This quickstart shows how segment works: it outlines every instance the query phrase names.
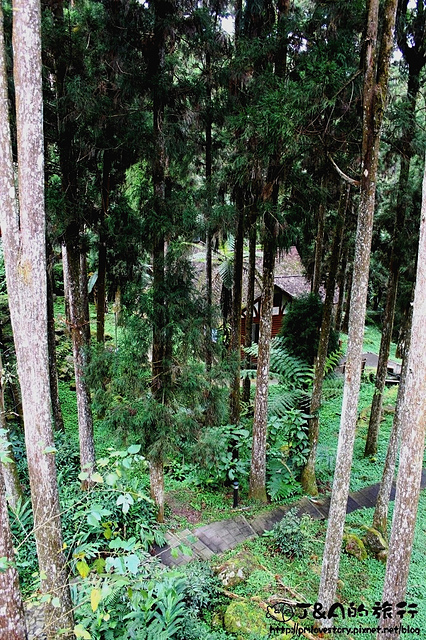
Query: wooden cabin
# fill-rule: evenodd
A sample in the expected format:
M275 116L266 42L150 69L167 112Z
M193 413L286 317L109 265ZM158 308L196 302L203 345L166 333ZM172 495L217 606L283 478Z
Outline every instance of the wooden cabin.
M279 333L287 307L292 302L292 296L287 292L277 285L275 283L274 290L272 325L271 337L275 337ZM261 296L258 296L254 302L252 313L253 314L252 337L252 343L258 343L259 337L260 310ZM243 309L241 317L241 330L242 342L244 345L246 325L246 319L248 311L247 307Z

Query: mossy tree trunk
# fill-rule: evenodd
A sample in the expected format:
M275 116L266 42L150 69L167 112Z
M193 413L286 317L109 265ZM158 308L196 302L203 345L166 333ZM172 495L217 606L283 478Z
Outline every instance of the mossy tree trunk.
M267 427L270 350L274 287L274 273L276 249L276 240L272 233L264 242L263 253L263 287L261 300L257 372L254 411L252 451L250 474L250 497L260 502L267 502L266 483L266 449Z
M326 287L326 295L324 305L317 356L315 362L313 386L310 407L310 415L308 432L309 440L309 455L301 475L301 483L305 492L311 495L318 495L318 490L315 472L315 465L319 432L319 411L321 404L325 364L327 357L329 340L332 323L332 314L336 280L343 235L345 218L350 196L350 186L348 185L341 193L337 220L334 235L329 270Z
M368 6L364 67L362 158L360 195L349 323L349 335L341 418L336 462L318 599L327 611L335 600L339 571L340 557L352 462L361 374L361 366L369 271L369 267L375 199L381 125L386 102L390 57L393 45L393 37L397 0L387 0L384 7L381 41L378 46L379 0L369 0Z
M417 29L409 36L415 39L410 47L407 32L397 28L398 36L398 43L403 54L409 70L406 104L407 104L406 119L400 145L401 149L401 161L399 177L395 219L389 268L389 272L385 310L382 325L382 332L374 391L364 455L368 457L374 455L377 451L379 430L382 414L383 393L387 374L387 367L394 323L394 318L398 287L399 275L404 248L402 238L406 216L406 212L410 210L409 177L411 160L414 154L413 144L416 127L416 106L420 85L420 74L426 62L425 27L424 8L416 25Z
M383 602L388 601L393 605L393 618L396 617L397 604L405 600L406 591L420 490L426 423L426 235L426 169L423 184L423 196L415 293L414 298L410 345L407 356L406 374L401 392L401 447L392 526L383 592ZM377 635L390 640L398 637L399 633L387 633ZM388 620L382 620L382 627L389 627Z
M34 521L34 530L41 581L41 593L58 599L59 606L54 607L51 600L44 602L45 633L48 639L56 637L60 628L67 628L70 636L73 625L73 616L63 550L58 489L57 485L51 412L48 357L47 302L44 185L44 161L41 38L41 13L39 0L16 0L13 4L13 19L14 81L16 100L19 211L16 203L11 140L10 136L7 89L7 76L4 51L3 28L0 37L0 156L2 166L0 172L1 225L4 244L7 287L22 398L28 466Z

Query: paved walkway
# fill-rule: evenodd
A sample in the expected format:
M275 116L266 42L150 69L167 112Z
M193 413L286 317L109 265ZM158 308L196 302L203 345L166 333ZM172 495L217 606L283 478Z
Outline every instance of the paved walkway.
M271 530L282 518L287 511L294 506L298 506L298 515L308 514L314 519L327 519L330 505L330 498L317 501L304 497L297 503L281 507L253 517L246 517L239 512L235 518L215 522L192 530L187 529L176 532L170 532L166 534L167 545L156 550L156 554L163 564L169 567L177 567L195 559L207 560L215 554L222 553L237 546L240 542L262 535L265 530ZM379 483L349 494L347 505L347 514L362 508L370 508L375 506L380 485ZM182 544L191 549L191 555L184 555L180 551L176 557L173 550L179 548ZM421 487L426 487L426 468L422 473ZM392 487L391 500L395 497L395 486Z

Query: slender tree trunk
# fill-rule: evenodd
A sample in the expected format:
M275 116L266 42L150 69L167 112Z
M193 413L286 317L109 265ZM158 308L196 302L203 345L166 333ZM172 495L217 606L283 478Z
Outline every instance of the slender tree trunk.
M104 151L103 163L102 186L101 190L102 194L101 211L99 226L98 268L97 289L97 343L104 343L105 337L105 318L106 296L106 265L107 253L105 229L104 230L105 220L109 210L110 180L111 163L108 151Z
M348 348L339 437L334 478L318 599L327 611L334 601L339 573L340 556L350 479L357 414L357 409L361 375L361 364L366 307L370 256L381 125L386 98L390 55L393 44L393 33L397 0L387 0L384 8L383 29L380 48L377 47L377 38L379 15L379 0L370 0L368 4L363 111L363 126L361 191L358 215L350 315Z
M352 295L353 271L353 265L350 265L346 275L346 279L345 312L343 318L341 331L347 335L349 328L349 322L350 310Z
M48 321L48 336L49 358L49 376L51 395L54 426L56 431L64 432L64 424L59 396L56 351L55 326L53 291L53 252L48 245L47 266L47 299Z
M394 476L399 443L401 438L402 411L403 390L405 387L405 380L407 373L407 368L408 360L406 351L404 358L402 367L400 385L399 384L395 413L388 445L386 457L380 486L376 502L375 510L373 516L372 526L381 533L386 541L388 537L387 526L387 520L390 497ZM409 344L411 332L411 326L412 308L410 305L410 326L408 330L408 341L407 348L409 348Z
M408 111L408 123L402 138L402 147L401 164L399 177L395 221L393 233L386 302L375 384L375 390L373 398L364 456L368 457L377 453L378 437L382 413L383 394L387 372L387 367L393 330L395 307L396 303L402 251L400 239L401 231L404 226L406 215L410 165L413 154L412 144L415 133L415 116L417 96L420 87L419 78L420 69L425 63L424 51L420 57L423 63L419 61L414 72L412 63L409 67L409 75L407 95Z
M250 497L261 502L267 502L266 485L266 444L267 428L270 351L274 287L274 273L276 249L276 238L270 237L264 241L263 270L263 288L261 301L257 374L254 413L252 453L250 475Z
M338 302L335 317L334 328L339 334L341 330L342 321L342 317L344 297L345 283L347 261L348 250L347 246L344 250L339 269L339 272L337 278L339 292L338 297Z
M7 78L4 54L3 28L0 30L0 155L2 166L0 172L1 225L4 245L7 284L24 414L25 436L34 520L34 529L41 581L41 592L58 599L59 607L53 607L51 600L44 605L45 629L48 638L54 638L60 628L73 629L73 618L63 551L59 501L54 454L48 451L54 445L52 432L48 357L45 222L44 199L44 164L41 67L40 6L38 0L14 0L13 12L14 81L17 107L16 118L18 149L18 174L19 212L16 206L7 96Z
M12 446L9 446L7 453L7 458L11 461L2 463L2 469L4 481L6 497L9 504L14 511L17 507L18 503L23 494ZM4 387L2 382L3 374L3 367L1 353L0 354L0 427L7 435L8 431L8 426L6 421L6 417L4 393Z
M66 239L68 275L69 303L71 322L71 335L73 350L79 431L80 465L82 470L90 474L95 469L95 453L93 433L93 421L91 407L90 391L85 379L85 369L87 361L89 345L87 341L87 313L84 299L82 299L81 281L86 275L81 273L81 266L79 236L78 230L74 227L69 229ZM90 481L85 481L82 488L88 488Z
M68 267L67 252L65 243L63 243L61 247L62 257L63 272L64 294L64 310L66 322L66 325L69 329L71 322L69 304L69 292L68 271Z
M211 78L211 56L209 51L206 51L207 94L206 120L205 139L206 143L205 162L205 172L207 195L207 209L206 222L207 226L206 237L206 279L207 301L206 346L206 365L207 371L211 370L213 360L212 339L212 233L210 220L212 209L212 133Z
M149 469L150 467L150 486L151 496L158 508L157 515L157 520L160 524L164 522L164 506L165 502L164 497L164 472L162 459L157 460L150 460Z
M166 217L166 176L168 161L163 128L165 105L165 96L161 84L165 71L165 22L169 16L170 6L156 1L155 6L154 39L151 73L153 77L153 125L154 147L152 170L154 209L158 227L156 231L152 246L153 296L153 311L152 377L151 386L152 394L159 404L167 404L170 391L170 376L171 334L168 325L168 312L165 294L165 275L166 240L163 221ZM164 487L162 451L158 451L155 458L150 458L150 468L151 492L158 510L156 519L160 522L164 522L164 491L158 488Z
M388 601L393 605L393 618L396 617L396 605L405 599L420 489L426 424L426 242L426 169L423 181L423 196L416 283L414 299L410 346L407 357L406 375L403 384L401 403L401 430L402 438L393 519L383 593L383 602ZM399 632L377 635L390 640L399 637ZM382 627L389 626L387 620L382 620Z
M321 181L321 201L318 208L318 212L317 233L315 243L315 249L314 270L312 284L312 292L318 295L321 283L322 263L324 241L325 225L325 216L326 208L324 199L325 197L324 192L324 177Z
M6 640L26 640L27 636L24 611L19 584L18 574L14 564L13 542L10 530L5 490L2 473L0 471L0 558L6 558L9 567L4 571L0 571L0 636Z
M345 218L350 196L350 185L342 191L340 199L338 216L334 236L329 271L326 288L326 296L324 304L318 349L315 363L313 387L310 408L309 431L308 430L310 451L301 476L301 483L305 492L311 495L318 495L318 490L315 472L315 466L317 447L319 436L319 411L321 404L325 364L327 356L329 339L332 323L332 315L336 278L342 242Z
M244 240L244 203L242 194L239 188L236 200L237 212L237 225L235 238L234 257L233 289L232 302L232 313L229 348L232 360L233 371L231 384L230 401L230 422L233 424L238 424L240 417L240 399L241 387L240 382L241 360L241 325L242 291L243 258Z
M256 221L256 212L252 217L249 233L249 260L248 281L246 313L245 336L244 346L249 348L252 344L253 313L256 267L256 242L257 238ZM243 385L243 400L246 404L250 402L251 379L248 375L244 378ZM250 366L250 357L246 357L246 365L247 370Z

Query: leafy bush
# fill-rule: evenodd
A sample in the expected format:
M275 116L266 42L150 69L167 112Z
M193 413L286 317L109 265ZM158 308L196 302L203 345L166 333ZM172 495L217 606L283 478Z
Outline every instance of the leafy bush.
M268 422L269 446L267 454L267 490L273 500L281 500L300 493L300 487L298 483L299 476L308 456L309 449L307 420L308 416L298 409L293 409L286 412L283 417L272 416Z
M185 600L188 607L193 613L198 615L204 610L211 607L213 605L218 593L218 589L221 585L220 581L213 573L208 563L204 562L192 562L184 567L184 572L186 577Z
M197 474L199 483L206 486L218 486L229 480L236 478L240 479L248 475L250 464L251 432L243 426L225 425L217 427L208 428L203 430L192 452L193 457L197 466ZM238 459L233 459L233 448L239 452Z
M284 318L282 326L279 335L284 337L286 346L291 354L301 359L310 364L313 364L318 350L319 338L323 309L323 304L317 295L310 293L294 300L290 306L288 311ZM330 336L328 353L338 350L338 333L332 329Z
M305 515L300 518L297 515L297 508L291 508L284 516L280 522L275 525L271 532L268 532L268 535L283 554L293 557L301 557L305 550L306 528L306 524L310 517Z

